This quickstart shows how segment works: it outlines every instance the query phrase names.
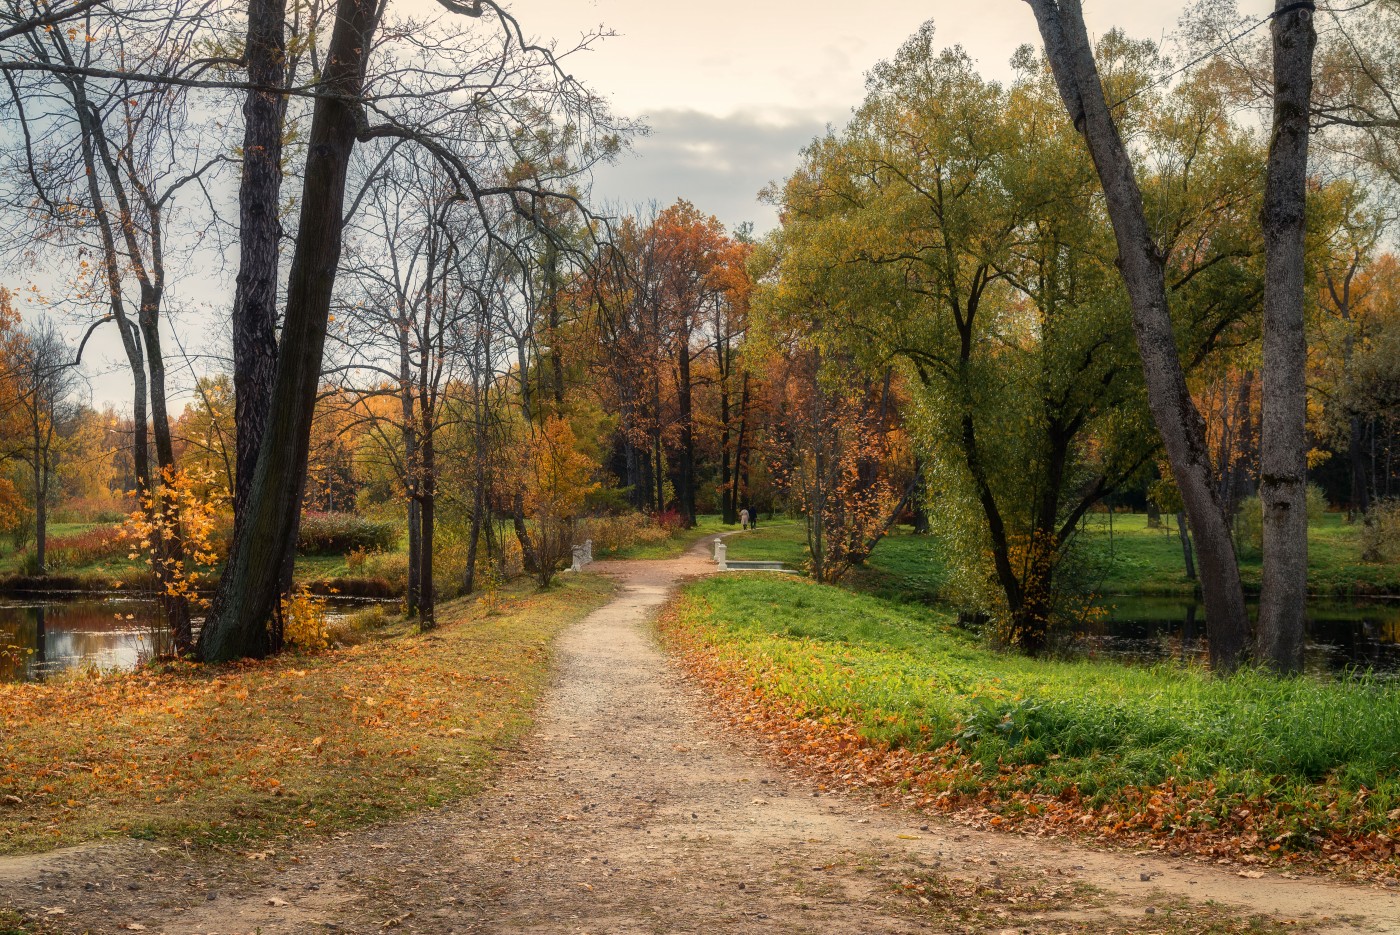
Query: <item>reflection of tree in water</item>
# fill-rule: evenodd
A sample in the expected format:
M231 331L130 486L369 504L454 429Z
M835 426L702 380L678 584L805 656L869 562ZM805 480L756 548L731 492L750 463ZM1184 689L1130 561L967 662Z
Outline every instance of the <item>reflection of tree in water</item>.
M1188 599L1125 597L1117 600L1108 618L1070 634L1065 643L1070 655L1085 655L1124 662L1150 664L1163 661L1204 662L1207 653L1201 604ZM1400 676L1400 602L1310 600L1306 613L1305 669L1315 674L1338 675L1357 669Z
M133 667L148 649L147 625L151 618L152 608L146 601L54 601L17 606L0 606L0 647L16 647L0 654L0 681L21 681L42 678L45 674L85 665L106 669Z

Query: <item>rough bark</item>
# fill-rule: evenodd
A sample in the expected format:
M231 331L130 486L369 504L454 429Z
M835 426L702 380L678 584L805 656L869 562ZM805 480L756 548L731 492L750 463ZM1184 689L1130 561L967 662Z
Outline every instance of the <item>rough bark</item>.
M1205 424L1187 388L1167 304L1163 257L1148 226L1133 165L1107 104L1078 0L1027 0L1035 14L1056 84L1076 129L1082 133L1102 184L1119 251L1118 263L1130 300L1134 328L1154 420L1162 439L1196 540L1213 667L1226 671L1239 665L1247 645L1248 620L1235 552L1226 518L1221 507L1205 436Z
M280 597L283 568L289 559L300 517L300 500L306 476L310 433L333 288L341 251L347 167L356 139L357 115L352 101L360 95L380 6L373 0L340 0L320 85L333 95L316 99L309 136L298 231L288 285L286 310L272 402L245 511L244 536L234 546L200 640L199 653L208 662L266 653L271 645L267 626Z
M279 260L282 138L286 104L284 96L264 91L249 91L242 107L245 121L239 202L240 220L239 240L240 254L232 316L233 376L235 395L236 448L234 500L235 536L247 503L276 375L277 349L276 331ZM285 0L249 0L246 48L248 82L258 87L281 87L286 79Z
M1316 38L1311 9L1278 0L1271 25L1274 62L1274 111L1261 218L1266 260L1264 294L1260 495L1263 509L1262 574L1257 651L1260 661L1283 673L1301 671L1307 578L1306 439L1306 341L1304 321L1305 213L1312 64Z

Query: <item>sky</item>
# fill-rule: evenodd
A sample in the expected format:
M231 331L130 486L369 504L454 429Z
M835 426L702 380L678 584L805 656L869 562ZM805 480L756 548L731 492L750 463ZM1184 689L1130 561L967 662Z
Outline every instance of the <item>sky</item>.
M988 78L1010 78L1009 60L1018 46L1039 41L1032 11L1023 0L884 0L867 5L831 0L715 0L701 5L641 0L516 0L512 7L526 30L568 43L582 31L603 25L617 32L594 51L569 59L571 72L611 100L617 112L649 123L653 131L616 165L598 172L594 193L623 205L672 202L680 196L732 226L751 221L759 234L777 224L774 211L755 197L766 184L783 180L796 165L800 148L831 124L840 127L864 95L864 75L879 61L889 57L925 20L933 20L939 45L962 44ZM1095 35L1118 25L1135 38L1162 39L1174 30L1186 3L1085 0L1086 23ZM1249 13L1273 8L1266 0L1241 0L1240 9Z
M704 4L684 4L662 0L508 0L525 33L570 49L582 33L602 28L615 32L590 51L568 57L564 63L574 76L610 100L616 114L638 120L651 127L616 164L598 170L593 197L618 213L686 198L731 228L748 221L760 235L777 224L773 208L759 201L758 192L771 182L781 183L796 165L800 149L830 125L840 126L863 97L865 72L892 54L926 20L933 19L939 45L962 44L988 78L1010 78L1009 60L1019 45L1039 42L1033 15L1024 0L878 0L868 6L834 0L712 0ZM1162 39L1174 29L1186 3L1085 0L1086 21L1094 35L1119 25L1134 37ZM124 404L131 394L114 331L97 336L88 357L93 401ZM200 325L227 317L194 310L174 326L182 340L166 347L218 354L227 342ZM232 298L232 277L224 276L187 298L187 308L226 309ZM1267 0L1240 0L1243 12L1254 13L1273 7ZM394 0L412 9L433 8L433 0ZM171 367L185 390L191 382L188 368ZM178 406L182 388L172 386Z

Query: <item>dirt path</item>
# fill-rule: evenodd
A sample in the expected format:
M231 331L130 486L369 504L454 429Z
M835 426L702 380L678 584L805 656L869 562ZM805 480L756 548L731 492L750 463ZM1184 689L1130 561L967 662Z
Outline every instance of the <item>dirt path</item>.
M1342 933L1400 931L1400 894L1381 888L1344 887L1320 881L1242 878L1225 869L1155 857L1106 853L1007 835L971 831L840 794L824 794L766 764L714 727L698 690L679 679L651 638L649 619L680 578L709 570L698 550L678 561L599 564L623 584L618 597L564 635L558 648L558 676L534 735L479 799L413 820L234 859L136 843L85 848L33 858L0 859L0 897L69 931L200 933L382 932L475 933L811 932L816 933L990 932L994 933L1250 931L1247 915L1300 920L1302 929Z

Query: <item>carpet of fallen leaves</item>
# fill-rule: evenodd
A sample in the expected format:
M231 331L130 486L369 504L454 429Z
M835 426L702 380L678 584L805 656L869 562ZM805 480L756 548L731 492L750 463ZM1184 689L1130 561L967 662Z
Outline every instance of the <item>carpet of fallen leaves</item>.
M1355 879L1400 881L1400 841L1391 835L1349 829L1343 820L1305 839L1273 833L1290 804L1226 796L1210 780L1121 789L1106 801L1093 802L1073 788L1053 795L1037 790L1035 765L1001 765L992 772L953 743L929 750L910 750L868 738L857 719L813 710L809 699L798 702L783 690L801 673L764 671L745 666L742 654L726 644L724 632L691 614L679 615L674 604L659 619L660 632L688 675L704 687L714 710L731 725L757 739L771 755L826 787L846 787L868 791L890 804L943 814L970 827L1067 836L1108 846L1148 848L1165 853L1236 866L1241 877L1262 877L1262 868L1324 870ZM1337 814L1335 805L1322 805L1321 812Z
M170 838L191 843L255 847L279 836L358 825L463 797L478 788L495 753L520 735L547 680L549 649L554 634L605 601L610 587L599 579L581 578L547 592L500 595L490 606L467 600L443 607L443 625L427 635L401 624L360 645L309 655L292 655L222 667L177 665L122 674L90 675L48 683L0 685L0 852L35 851L113 834Z

